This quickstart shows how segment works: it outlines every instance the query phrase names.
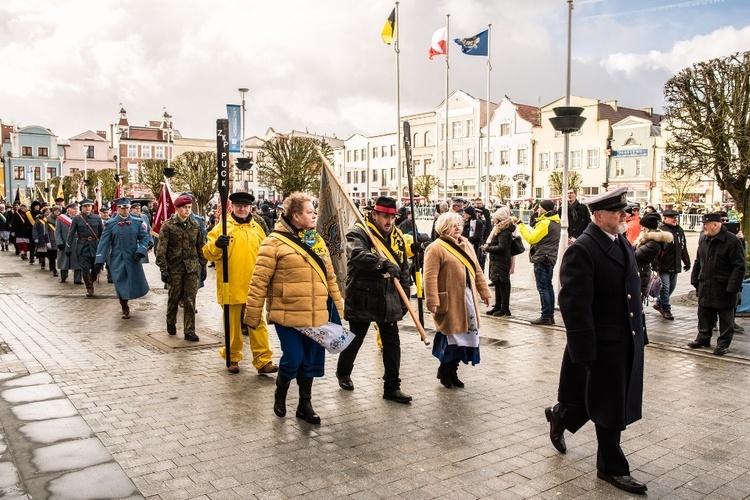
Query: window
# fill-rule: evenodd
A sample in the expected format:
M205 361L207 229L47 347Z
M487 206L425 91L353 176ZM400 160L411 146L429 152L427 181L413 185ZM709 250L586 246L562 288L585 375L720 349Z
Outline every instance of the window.
M432 160L430 159L425 159L424 162L423 175L427 175L427 173L430 169L432 162Z
M666 170L667 168L667 164L666 155L660 155L659 158L659 171L662 172Z
M24 146L20 149L22 149L22 156L33 156L32 147L28 146Z
M387 146L381 146L381 157L386 157L387 155Z
M361 160L364 161L367 159L366 150L366 148L362 148L360 151Z
M156 147L155 145L155 150L154 157L158 159L164 159L164 146L157 145Z
M34 180L36 181L40 181L41 179L41 168L42 167L36 166L34 167L33 168L33 172Z
M452 168L461 168L462 166L461 156L462 151L460 150L456 150L452 151Z
M644 172L644 167L645 163L643 159L636 159L635 166L635 175L638 177L643 176Z
M429 131L426 131L424 134L424 145L427 146L431 146L432 144L431 139L431 135Z
M520 165L525 165L527 164L527 160L528 150L526 149L518 149L517 152L517 164Z
M248 182L254 182L254 171L252 170L248 170L247 172L248 178Z
M378 156L378 149L377 147L373 147L372 150L372 158L377 158Z
M509 151L507 150L500 150L500 164L501 166L505 165L509 165Z
M412 148L413 147L420 147L420 142L419 144L420 136L417 132L413 136Z
M23 166L15 166L14 169L14 179L17 180L21 180L25 179L25 167Z
M620 177L624 176L624 168L623 161L621 160L615 160L615 177Z
M372 172L372 180L373 182L377 182L378 178L378 173L377 169L374 169Z
M466 167L468 168L472 168L475 166L475 162L474 158L475 156L474 149L472 148L467 148L466 151Z
M264 155L263 151L258 151L256 157L257 157L257 161L260 162L264 161Z
M132 144L128 144L127 149L127 157L130 158L136 158L137 156L137 145Z
M386 186L387 180L387 173L386 169L381 169L381 186Z
M518 181L516 184L516 189L517 197L520 198L525 198L526 196L527 185L526 182L522 181Z
M600 189L598 188L600 187L582 187L580 193L582 196L587 197L599 194Z
M57 176L57 171L56 167L47 167L47 172L46 170L47 178L48 180Z
M249 160L252 161L253 161L253 152L251 151L247 151L246 154Z
M598 168L599 164L599 151L596 149L591 149L587 151L587 168Z
M49 155L48 148L46 147L38 147L38 156L43 157L48 157Z
M446 127L445 123L441 123L440 128L440 140L443 141L446 139Z
M351 184L351 172L347 172L347 184Z
M467 122L467 126L466 137L472 137L474 134L474 120L472 119L468 119Z
M549 161L549 153L540 153L539 158L539 166L540 170L548 170L550 166Z
M500 134L501 136L505 136L510 135L510 123L501 123L500 126Z
M142 146L141 149L141 157L145 159L150 159L151 157L151 147L149 146Z
M361 182L365 183L367 179L367 171L363 169L363 170L360 171L360 176Z
M354 171L353 182L355 184L359 183L359 171Z
M347 150L346 155L346 160L347 162L351 162L351 150Z
M536 187L535 190L535 198L539 199L543 198L543 188L541 187Z
M441 170L445 169L446 164L446 160L445 151L441 151L441 164L440 168Z
M94 152L94 146L92 145L86 145L84 146L85 152L85 157L88 159L92 159L95 157Z
M390 156L396 156L396 147L395 145L391 145L390 148Z
M396 177L396 170L395 168L391 168L390 171L390 180L394 180Z
M452 129L452 134L451 138L460 138L461 136L461 122L459 121L455 121L451 123Z
M573 169L580 169L582 165L582 155L580 150L576 150L578 151L571 151L570 166Z
M557 169L562 169L564 165L564 156L562 152L558 152L554 153L554 168Z
M353 159L354 162L357 162L359 159L359 150L354 150Z

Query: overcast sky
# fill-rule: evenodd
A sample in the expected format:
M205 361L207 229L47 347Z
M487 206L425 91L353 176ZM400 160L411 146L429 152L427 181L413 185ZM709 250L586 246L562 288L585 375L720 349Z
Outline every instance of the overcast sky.
M279 131L297 129L346 138L356 132L373 135L396 131L396 59L392 46L384 45L379 34L395 3L383 0L1 0L0 5L0 117L4 123L45 126L64 139L88 130L102 130L117 119L120 106L126 108L131 125L143 125L168 111L184 137L212 137L216 119L226 117L225 104L241 102L237 88L247 86L247 136L263 134L269 126ZM663 108L663 83L682 68L698 61L750 49L750 2L746 0L578 0L574 1L572 94L605 100L618 100L622 106ZM567 0L400 0L401 114L429 111L444 99L445 59L441 55L430 61L427 56L432 32L445 25L445 15L450 13L450 38L472 36L492 25L492 102L498 102L505 95L522 104L543 105L564 95ZM466 56L451 42L451 89L461 89L479 98L486 98L486 57Z

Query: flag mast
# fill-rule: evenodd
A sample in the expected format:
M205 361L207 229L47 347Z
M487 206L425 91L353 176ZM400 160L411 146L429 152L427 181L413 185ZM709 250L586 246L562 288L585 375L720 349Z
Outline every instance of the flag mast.
M491 165L490 146L490 107L491 103L490 98L490 80L492 67L491 66L491 22L488 26L488 32L487 47L488 51L487 56L487 99L486 118L487 136L486 140L487 154L487 172L485 182L485 206L490 207L490 169Z
M400 24L398 11L399 3L397 0L395 3L394 42L394 50L396 54L397 98L397 139L396 143L397 155L397 164L396 168L397 178L397 190L398 192L397 199L400 204L402 196L402 176L403 174L401 166L401 126L400 103L400 60L399 37ZM367 196L368 200L370 195L368 192Z
M450 14L446 14L445 58L446 66L445 103L444 110L445 114L444 127L445 125L444 148L444 155L445 159L444 170L444 192L445 200L447 203L449 199L448 194L448 117L449 105L448 101L449 97L449 47L447 41L450 40L449 29L449 20Z

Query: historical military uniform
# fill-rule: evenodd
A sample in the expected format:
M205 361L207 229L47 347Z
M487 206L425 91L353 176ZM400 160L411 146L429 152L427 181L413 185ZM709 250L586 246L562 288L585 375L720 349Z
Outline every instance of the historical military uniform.
M104 265L108 256L116 292L122 308L122 319L129 319L130 315L128 300L139 298L149 293L149 286L142 265L148 250L149 237L144 221L130 216L122 217L119 213L107 222L96 252L95 262L98 268ZM130 205L130 198L121 198L116 201L118 208Z
M156 265L160 268L163 282L168 283L169 294L166 314L167 322L167 330L170 335L176 334L176 321L179 304L183 302L184 312L184 326L185 340L198 341L198 337L195 333L195 303L200 275L205 276L205 269L207 261L203 254L202 249L205 242L203 231L196 219L189 217L183 222L175 215L161 225L159 236L160 240L156 255ZM192 202L191 197L181 196L174 201L174 206L178 208Z
M82 212L72 219L70 228L67 237L65 251L66 255L71 255L75 248L78 263L81 269L83 280L86 286L87 292L87 297L92 297L94 293L93 281L96 279L94 268L97 249L103 228L103 223L99 215L91 212L87 215ZM88 205L94 205L91 200L85 199L79 204L82 208Z
M69 214L70 209L77 208L77 204L71 203L66 206L66 212L58 216L55 225L54 237L58 252L58 267L60 271L60 282L65 283L70 269L74 271L74 283L78 284L82 284L81 270L77 258L77 240L73 240L73 244L70 255L66 254L66 243L72 222L72 218Z

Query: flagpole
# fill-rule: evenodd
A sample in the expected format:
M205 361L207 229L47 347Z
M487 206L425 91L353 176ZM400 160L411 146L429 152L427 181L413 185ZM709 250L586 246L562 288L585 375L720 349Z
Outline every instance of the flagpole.
M490 107L491 103L490 98L491 64L491 28L492 24L488 24L488 30L487 47L488 51L487 60L487 102L486 115L487 137L486 143L487 151L487 172L485 182L485 206L490 207L490 169L491 165L490 146Z
M399 17L399 2L395 1L395 27L394 48L396 55L397 95L397 140L396 144L397 148L397 164L396 168L397 178L397 192L398 190L397 200L399 204L401 203L402 191L402 177L403 173L401 167L401 129L400 100L400 60L399 37L400 24ZM368 192L367 196L368 200L370 195Z
M446 14L446 34L445 41L446 51L445 55L446 67L445 103L444 110L445 108L445 118L444 123L445 127L444 146L444 155L445 159L444 168L445 169L444 176L444 181L445 185L444 190L445 196L445 200L447 203L449 199L448 194L448 119L449 105L448 101L449 97L449 47L448 40L450 40L449 29L449 20L450 14Z

